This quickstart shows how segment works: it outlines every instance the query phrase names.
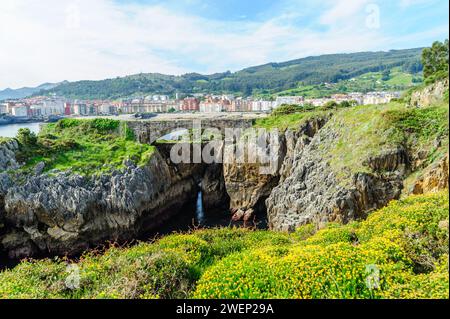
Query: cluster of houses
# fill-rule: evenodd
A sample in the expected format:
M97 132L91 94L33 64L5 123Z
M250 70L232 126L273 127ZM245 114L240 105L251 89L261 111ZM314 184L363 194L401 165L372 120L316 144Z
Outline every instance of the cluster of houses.
M197 94L193 96L180 99L178 95L173 99L166 95L153 95L141 98L123 99L118 101L98 100L83 101L79 100L70 100L60 97L36 97L0 103L0 114L7 114L19 117L71 116L106 115L144 113L190 112L269 112L284 104L322 106L331 101L341 102L346 101L351 101L359 105L380 104L387 103L393 99L401 96L399 92L372 92L366 93L335 94L327 98L306 99L300 96L279 96L274 100L268 100L251 98L235 97L231 95L209 95Z

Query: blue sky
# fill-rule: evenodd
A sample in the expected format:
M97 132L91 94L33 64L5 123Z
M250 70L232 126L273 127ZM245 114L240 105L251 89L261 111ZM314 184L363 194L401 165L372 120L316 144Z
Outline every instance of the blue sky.
M99 79L143 72L156 72L174 74L190 72L211 73L229 70L234 71L247 67L265 63L282 61L320 54L408 48L427 46L434 41L448 38L448 17L449 3L445 0L325 0L321 1L309 0L109 0L2 0L0 14L0 44L8 50L0 50L0 89L8 87L34 86L44 82L55 82L64 80Z

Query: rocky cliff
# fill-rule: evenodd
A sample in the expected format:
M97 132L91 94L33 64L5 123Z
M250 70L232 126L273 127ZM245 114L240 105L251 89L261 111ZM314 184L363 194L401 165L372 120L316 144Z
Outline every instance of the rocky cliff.
M4 198L8 190L13 183L13 181L9 172L15 170L20 166L16 159L15 154L18 150L19 146L15 139L9 139L11 140L0 141L0 235L4 226L4 209L5 205L4 202Z
M425 111L421 114L409 113L400 106L400 117L394 116L397 121L406 121L399 124L386 124L389 120L389 106L366 108L362 107L351 110L340 110L338 114L309 119L294 130L286 130L279 138L280 146L279 157L280 165L273 175L265 175L258 172L259 164L242 164L234 163L224 165L224 177L235 218L246 218L261 206L260 200L264 200L269 226L273 230L292 231L302 224L314 223L320 227L328 222L337 222L346 223L352 220L363 218L370 212L384 206L390 201L401 196L405 181L413 173L423 169L429 162L430 155L437 149L444 149L449 136L436 132L435 138L429 126L436 120L424 118L432 112ZM438 163L434 161L417 182L414 188L416 193L448 188L448 165L445 159ZM398 132L393 126L415 123L414 115L419 117L419 128L410 128L405 132L402 125ZM425 127L427 136L421 138L414 130L421 130L421 126ZM428 140L419 142L423 138Z
M224 178L227 192L230 197L230 207L234 220L244 219L245 221L251 218L256 211L267 211L266 199L271 195L272 191L278 184L286 179L291 174L292 164L298 152L297 144L303 144L308 143L309 139L326 123L328 116L314 118L301 125L298 129L294 130L289 129L283 132L269 132L264 137L267 141L261 146L248 144L246 140L241 140L235 145L228 145L224 151ZM236 148L241 148L245 154L269 154L272 147L272 163L267 163L267 160L262 162L261 158L257 157L255 161L248 161L241 163L236 159L232 155Z
M334 131L326 127L313 136L305 139L299 139L295 148L295 155L288 175L275 187L266 201L269 226L274 230L293 231L298 226L308 223L314 223L320 225L332 221L345 223L351 220L363 217L367 212L383 206L393 199L399 197L402 187L401 173L398 168L407 164L401 150L392 151L367 161L367 165L379 166L380 171L386 169L386 173L380 174L373 174L360 172L344 177L350 181L348 184L341 184L342 177L338 177L319 149L327 139L332 141Z
M411 106L420 107L424 107L429 106L437 102L441 102L446 91L448 93L449 85L449 78L441 80L420 90L418 90L412 93L410 103Z
M415 181L409 193L416 194L423 194L431 192L435 192L448 188L449 184L449 154L447 154L437 161L428 166L423 172Z
M168 164L158 151L156 152L145 166L137 167L130 161L126 161L126 169L99 176L85 177L67 172L60 172L55 175L43 174L28 177L23 183L1 182L3 188L4 208L2 215L6 230L1 237L1 244L11 257L19 257L30 256L42 253L59 254L70 254L79 252L90 246L98 245L105 241L128 240L135 238L144 231L156 227L175 214L186 203L195 200L198 186L192 171L186 170L180 172Z

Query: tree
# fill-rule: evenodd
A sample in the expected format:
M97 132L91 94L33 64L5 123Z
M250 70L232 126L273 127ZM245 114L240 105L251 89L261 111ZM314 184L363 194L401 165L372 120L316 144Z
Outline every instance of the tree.
M338 105L339 106L337 102L335 101L330 101L326 102L324 106L321 108L325 110L333 109L337 109Z
M19 143L23 145L24 146L28 146L35 145L37 142L37 137L35 133L30 131L30 129L26 128L20 128L18 132L16 137Z
M298 105L284 104L279 107L273 110L272 113L274 115L284 115L296 113L302 111L302 106Z
M424 77L427 78L439 72L448 72L449 54L449 42L447 38L443 43L436 40L430 48L425 48L422 53L422 61L423 67Z
M347 108L352 106L352 104L348 101L342 101L339 106L342 108Z

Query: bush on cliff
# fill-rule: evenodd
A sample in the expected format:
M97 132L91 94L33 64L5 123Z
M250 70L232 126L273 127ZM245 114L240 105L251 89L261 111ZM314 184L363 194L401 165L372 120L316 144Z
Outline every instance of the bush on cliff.
M367 220L346 225L331 224L318 231L311 225L302 226L293 234L228 228L196 231L186 234L175 234L167 236L154 243L142 243L129 248L112 247L102 254L92 252L85 255L72 267L67 268L69 262L63 259L24 261L13 269L0 272L0 298L276 298L449 298L448 261L448 193L414 196L398 201L370 215Z
M389 206L374 213L365 221L344 226L333 226L320 231L305 241L283 248L276 246L265 247L231 255L214 265L205 272L199 281L193 296L199 298L410 298L448 298L448 226L441 226L448 218L448 193L441 193L422 196L414 196L405 200L392 202Z
M22 128L18 130L17 136L17 140L21 145L26 147L33 146L37 143L37 137L35 133L30 131L30 129L26 128Z
M81 257L74 268L68 267L68 261L60 258L40 261L24 261L13 269L0 272L0 298L185 298L190 296L198 279L206 269L224 257L236 252L262 246L290 244L291 240L287 234L224 228L223 229L201 230L188 234L175 234L165 237L154 243L142 243L129 248L112 247L102 254L91 252ZM76 289L69 289L70 285Z

